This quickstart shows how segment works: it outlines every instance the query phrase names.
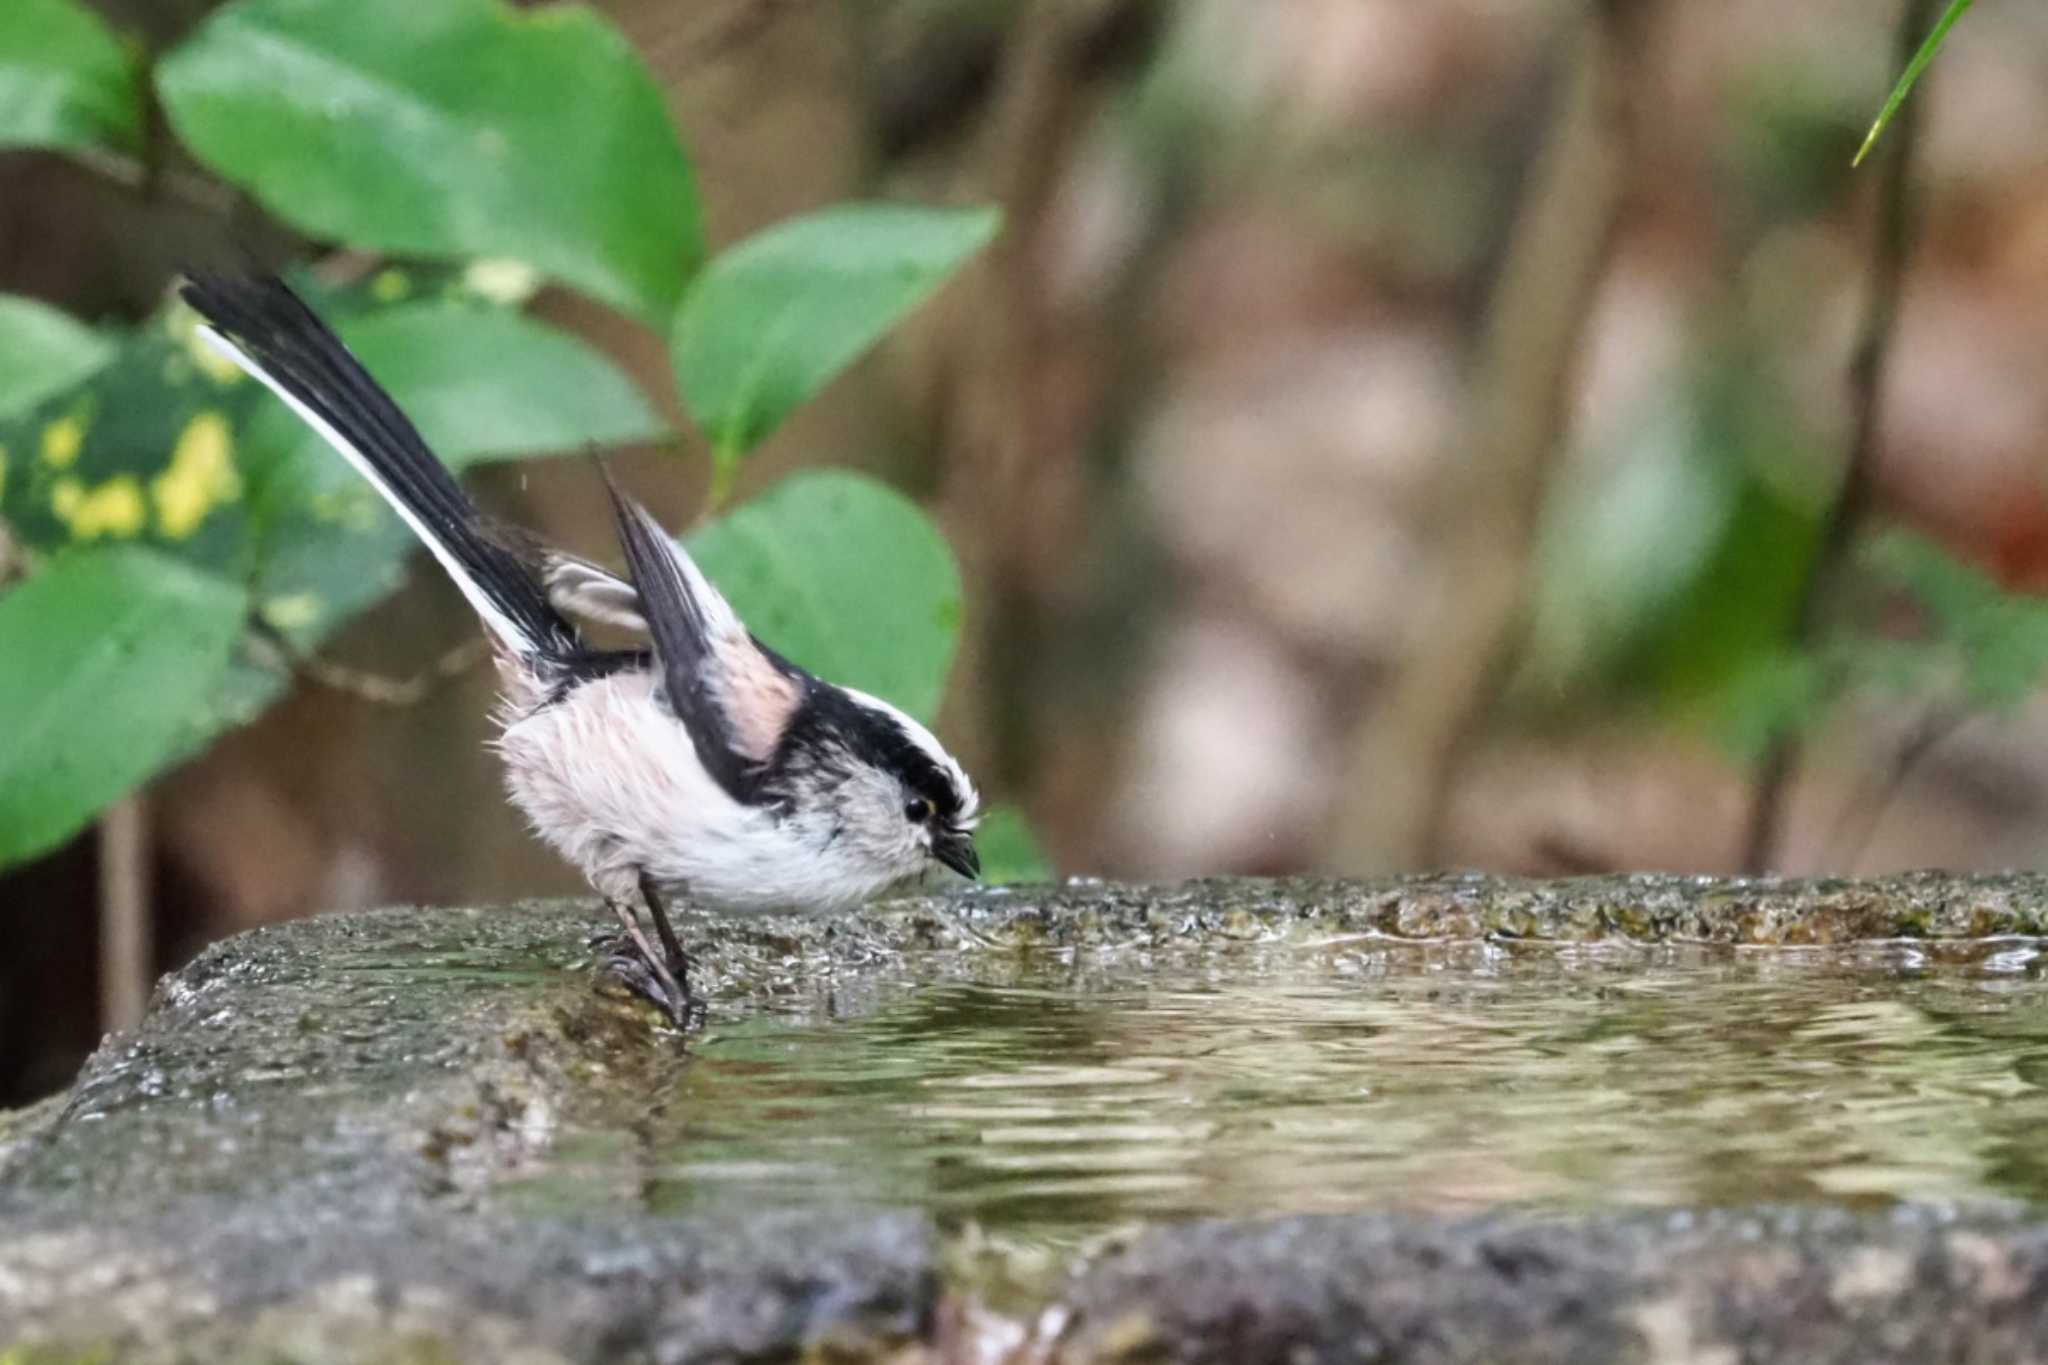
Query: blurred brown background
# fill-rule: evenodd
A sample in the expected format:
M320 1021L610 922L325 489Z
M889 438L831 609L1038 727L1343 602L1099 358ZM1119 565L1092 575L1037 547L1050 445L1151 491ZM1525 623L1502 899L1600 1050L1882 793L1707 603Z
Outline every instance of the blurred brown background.
M696 162L715 244L847 196L1002 202L1010 217L1000 246L775 441L745 476L757 488L799 462L850 462L881 472L935 507L968 573L969 623L941 731L997 795L1024 805L1061 870L1136 876L1470 865L1543 874L1630 867L1732 872L1751 850L1760 751L1728 739L1748 666L1788 641L1858 416L1848 376L1872 288L1885 169L1848 161L1897 70L1898 7L1836 0L1602 0L601 0L660 77ZM2021 592L2048 579L2048 10L2009 4L1972 11L1916 97L1915 232L1870 452L1871 522L1912 525ZM575 893L577 879L522 833L483 745L492 680L478 667L405 707L310 687L151 789L143 805L159 968L240 927L327 908ZM1764 853L1792 873L2039 864L2048 714L1963 715L1921 697L1850 698L1803 737ZM150 204L58 156L0 155L0 286L101 318L148 312L176 265L222 235L281 241L262 224L173 201ZM94 930L98 844L90 838L0 884L0 1103L60 1085L98 1034ZM453 591L426 571L331 650L349 668L398 677L426 667L473 630ZM493 507L596 554L608 551L588 470L572 460L488 471L476 483ZM660 341L577 299L550 293L544 310L590 334L666 395ZM692 515L705 471L646 451L625 463L637 488L678 525ZM210 7L201 0L103 0L120 25L168 44Z

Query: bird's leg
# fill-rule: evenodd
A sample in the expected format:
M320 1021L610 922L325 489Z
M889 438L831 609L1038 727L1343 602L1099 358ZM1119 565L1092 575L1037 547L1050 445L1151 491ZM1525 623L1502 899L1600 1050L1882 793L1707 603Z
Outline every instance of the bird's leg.
M605 968L631 990L661 1007L679 1027L687 1027L693 1002L686 989L677 982L664 959L648 941L630 905L607 898L606 903L618 918L624 932L624 940L610 940L613 948L605 963Z
M685 1016L694 1015L700 1019L705 1011L705 1004L691 992L689 984L689 959L674 930L656 883L643 869L639 876L639 888L666 954L666 967L679 986L681 1006Z
M687 986L687 956L680 944L666 912L666 908L654 880L643 870L639 875L639 888L666 954L667 964L680 982Z

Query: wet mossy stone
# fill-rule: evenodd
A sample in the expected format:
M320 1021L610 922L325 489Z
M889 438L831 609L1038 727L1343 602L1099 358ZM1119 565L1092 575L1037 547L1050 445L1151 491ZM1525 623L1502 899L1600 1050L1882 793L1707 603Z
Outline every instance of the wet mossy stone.
M646 1119L690 1061L644 1009L594 989L584 940L603 923L591 904L548 903L480 909L401 909L280 924L214 946L161 984L141 1028L103 1044L67 1095L0 1119L0 1360L274 1361L946 1361L1009 1341L1058 1362L1645 1360L2022 1361L2048 1358L2048 1226L2031 1207L1607 1212L1568 1217L1407 1215L1389 1212L1153 1227L1094 1251L998 1318L952 1248L966 1234L910 1209L798 1207L688 1216L650 1206ZM1971 937L2042 933L2048 879L1924 875L1869 882L1775 883L1639 876L1536 883L1451 875L1375 882L1213 880L1163 886L1086 882L912 900L842 919L695 920L689 933L718 1016L731 1021L827 982L858 1001L862 971L904 953L1013 954L1331 934L1808 945L1906 937L1967 953ZM608 1151L610 1179L552 1199L542 1175L569 1136Z

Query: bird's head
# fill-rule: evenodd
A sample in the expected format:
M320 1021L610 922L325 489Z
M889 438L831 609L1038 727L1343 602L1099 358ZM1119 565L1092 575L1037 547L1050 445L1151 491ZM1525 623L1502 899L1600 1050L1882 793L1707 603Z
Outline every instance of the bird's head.
M790 784L787 789L790 805L815 817L831 814L820 841L833 857L862 859L879 882L892 883L920 877L941 866L971 880L979 876L980 865L974 842L980 799L963 768L925 727L895 707L863 692L815 681L794 720L781 758Z

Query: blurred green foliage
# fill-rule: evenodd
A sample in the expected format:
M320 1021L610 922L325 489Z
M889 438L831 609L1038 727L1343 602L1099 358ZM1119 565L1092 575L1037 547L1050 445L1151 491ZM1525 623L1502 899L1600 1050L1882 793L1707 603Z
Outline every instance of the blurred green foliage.
M1896 530L1866 537L1835 621L1807 648L1794 645L1796 615L1819 552L1829 491L1823 451L1775 383L1758 341L1736 338L1680 364L1655 402L1616 427L1605 446L1551 496L1537 556L1530 625L1511 697L1524 713L1579 714L1622 707L1683 721L1713 736L1738 759L1754 763L1784 736L1808 733L1851 694L1920 698L1980 711L2007 711L2032 693L2048 670L2048 602L2009 589L1932 540Z
M1855 561L1863 580L1864 609L1805 650L1761 650L1746 663L1720 696L1716 732L1741 756L1758 758L1782 735L1810 732L1839 700L1852 696L1912 698L1963 714L2008 714L2035 693L2048 669L2048 600L2006 590L1990 575L1964 563L1924 535L1892 529L1869 537Z
M29 299L0 295L0 418L21 411L89 376L112 358L118 348L115 341L96 332L59 311Z
M983 816L975 839L983 870L983 880L993 884L1048 880L1052 871L1027 822L1015 808L999 807Z
M1854 191L1856 173L1849 161L1864 129L1860 121L1868 85L1859 64L1840 60L1798 60L1781 56L1739 78L1720 154L1723 193L1715 198L1737 239L1755 242L1773 228L1810 221L1831 211Z
M0 147L46 147L85 150L103 146L131 152L142 145L143 114L138 65L130 51L91 12L70 0L8 0L7 13L0 20Z
M188 151L212 172L311 237L408 257L343 288L302 271L298 282L451 466L672 437L654 408L603 355L519 311L545 280L576 287L671 338L682 398L713 443L724 477L794 409L834 379L994 235L994 212L857 204L783 224L705 263L693 172L649 72L606 20L575 5L522 13L497 0L235 0L155 62L154 96ZM0 867L45 852L76 832L103 806L283 693L292 660L395 586L411 541L373 493L277 402L202 345L191 313L173 302L134 329L94 330L38 303L0 296L0 543L25 579L0 596L0 735ZM765 638L798 661L929 717L934 712L961 621L959 575L945 542L915 505L870 478L836 471L799 475L696 532L691 547ZM126 44L74 0L12 0L0 13L0 141L123 158L137 147L148 97ZM1043 871L1019 824L997 865Z
M1862 559L1869 570L1905 592L1926 616L1926 630L1916 637L1919 647L1893 651L1890 658L1879 660L1866 651L1859 659L1861 675L1887 678L1893 686L1943 686L1953 689L1967 705L1982 710L2009 711L2031 696L2048 670L2048 601L2004 590L1990 575L1959 561L1929 539L1904 532L1895 532L1873 539Z
M1812 474L1824 464L1768 378L1759 348L1736 340L1690 360L1671 375L1658 400L1618 427L1593 462L1554 493L1539 546L1533 615L1520 691L1538 697L1645 698L1660 707L1710 720L1728 693L1784 647L1818 543L1828 492Z

